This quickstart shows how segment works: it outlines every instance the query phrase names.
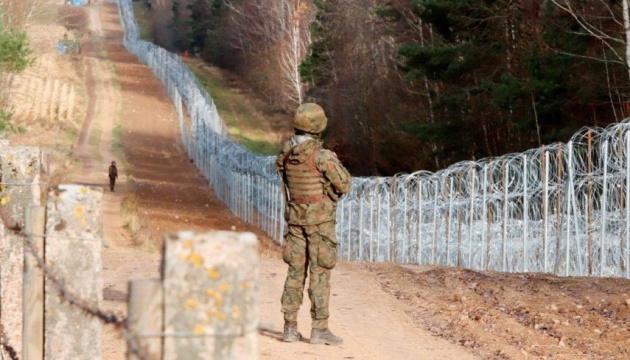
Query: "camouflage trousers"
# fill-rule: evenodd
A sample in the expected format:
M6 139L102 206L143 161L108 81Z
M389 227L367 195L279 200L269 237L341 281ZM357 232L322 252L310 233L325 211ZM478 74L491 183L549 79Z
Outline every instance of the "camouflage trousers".
M285 237L285 244L283 252L283 259L289 266L288 272L281 300L285 321L297 321L298 311L303 301L303 295L308 270L309 284L308 292L311 303L312 329L323 329L328 328L330 288L330 279L331 271L337 263L337 248L335 230L335 221L330 221L322 224L306 226L289 225L288 233Z

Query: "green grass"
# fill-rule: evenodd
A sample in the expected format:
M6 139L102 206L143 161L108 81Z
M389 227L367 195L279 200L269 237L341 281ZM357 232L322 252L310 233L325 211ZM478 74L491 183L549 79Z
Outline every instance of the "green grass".
M253 140L243 137L237 137L235 140L249 150L255 153L266 155L275 155L279 153L281 145L277 143L272 143L261 141L257 141Z
M76 143L79 137L79 129L73 128L69 128L59 131L57 131L56 134L55 147L59 149L65 150L69 150L72 146L72 145Z
M116 156L120 158L124 157L124 150L122 144L122 128L120 123L117 123L113 129L112 134L112 148L111 146L112 151Z
M254 106L252 101L248 101L247 96L229 87L220 79L195 62L187 62L190 68L204 87L214 100L218 111L221 117L228 127L229 132L232 138L252 152L267 155L277 154L281 147L281 140L279 134L269 130L265 125L266 118L260 114L264 112Z
M89 146L97 148L99 147L102 135L102 129L99 124L95 123L92 126L92 127L91 131L89 135L88 142ZM102 153L98 151L98 156L99 160L102 160Z
M149 11L143 2L134 2L133 5L134 15L138 26L139 34L141 39L147 41L151 41L151 37L149 17Z
M32 19L34 23L39 24L46 24L46 25L58 22L60 17L59 12L59 4L41 4L37 7L34 10Z

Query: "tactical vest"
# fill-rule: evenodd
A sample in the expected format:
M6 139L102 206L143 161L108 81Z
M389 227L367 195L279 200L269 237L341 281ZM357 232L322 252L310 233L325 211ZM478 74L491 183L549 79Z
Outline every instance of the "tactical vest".
M320 149L316 148L304 162L300 162L296 159L290 159L290 151L287 155L284 160L285 181L289 191L290 197L289 201L300 204L311 204L319 202L323 200L325 192L323 177L319 170L315 167L314 160Z

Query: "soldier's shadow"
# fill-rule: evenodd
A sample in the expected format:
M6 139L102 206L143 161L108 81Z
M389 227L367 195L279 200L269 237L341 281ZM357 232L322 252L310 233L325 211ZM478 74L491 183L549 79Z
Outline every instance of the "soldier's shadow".
M282 337L283 339L283 332L273 330L273 329L264 326L260 326L258 330L259 334L276 340L276 341L283 342ZM310 342L306 338L302 337L301 342L306 342L306 343Z

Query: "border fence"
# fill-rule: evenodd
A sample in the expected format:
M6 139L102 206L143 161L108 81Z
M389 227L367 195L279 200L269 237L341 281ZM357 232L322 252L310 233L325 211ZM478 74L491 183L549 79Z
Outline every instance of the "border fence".
M358 177L353 180L352 190L339 204L337 216L340 258L356 261L378 261L457 266L474 269L513 272L546 272L569 276L610 276L630 278L630 168L630 123L622 122L606 128L583 128L567 144L558 143L516 154L470 162L461 162L434 173L424 171L387 177ZM140 39L130 0L119 0L119 9L125 32L124 43L128 50L150 66L157 77L165 84L178 112L183 142L189 155L223 201L241 218L260 227L281 244L283 235L282 195L273 157L253 154L228 139L225 127L212 100L182 60L175 54ZM190 118L184 116L184 106Z
M102 309L103 187L72 184L49 187L43 199L41 191L42 150L32 147L12 147L0 140L0 359L23 360L74 359L96 360L102 358L101 334L103 324L113 325L127 342L127 359L251 359L257 355L258 303L256 291L258 284L258 240L253 233L219 232L197 233L186 231L165 236L160 278L130 281L127 318Z

